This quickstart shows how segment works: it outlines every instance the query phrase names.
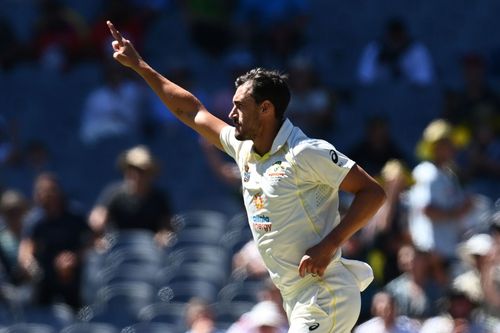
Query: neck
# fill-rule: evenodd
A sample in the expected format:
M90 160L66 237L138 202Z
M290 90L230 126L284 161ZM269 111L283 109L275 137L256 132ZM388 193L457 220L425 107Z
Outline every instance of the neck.
M269 123L263 122L262 127L259 134L253 139L254 147L254 151L261 156L265 155L266 153L270 151L273 143L284 121L277 120Z

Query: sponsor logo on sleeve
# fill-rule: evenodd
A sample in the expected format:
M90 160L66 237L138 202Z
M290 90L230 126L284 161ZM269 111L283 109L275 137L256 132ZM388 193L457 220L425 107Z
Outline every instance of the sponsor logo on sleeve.
M243 180L244 182L248 182L250 179L251 173L249 172L249 168L248 164L245 164L244 169L243 176Z

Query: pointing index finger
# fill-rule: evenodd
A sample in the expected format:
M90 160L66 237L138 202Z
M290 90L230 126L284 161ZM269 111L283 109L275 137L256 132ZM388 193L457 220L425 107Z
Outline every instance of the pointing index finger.
M112 21L107 21L107 24L110 31L113 37L118 43L121 46L123 46L123 38L119 31L117 30L111 22Z

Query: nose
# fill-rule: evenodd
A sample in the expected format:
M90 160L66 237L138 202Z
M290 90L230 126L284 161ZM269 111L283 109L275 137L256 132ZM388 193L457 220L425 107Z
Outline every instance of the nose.
M233 107L229 113L228 116L230 119L234 119L236 115L236 108L234 105Z

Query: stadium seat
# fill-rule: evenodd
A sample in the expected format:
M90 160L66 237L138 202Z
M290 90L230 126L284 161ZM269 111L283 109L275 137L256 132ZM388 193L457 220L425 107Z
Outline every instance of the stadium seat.
M176 226L180 228L180 230L184 229L197 228L204 228L213 229L217 230L221 232L225 230L227 223L227 219L225 215L221 213L216 211L202 210L195 210L182 213L175 216L176 222Z
M184 328L185 325L184 322L186 303L173 302L169 303L165 302L151 304L140 310L138 317L141 322L155 322L166 323L174 325L180 328Z
M59 333L119 333L119 330L113 326L109 324L103 323L76 323L63 328Z
M216 300L217 293L218 289L209 282L203 281L191 281L189 282L183 281L172 283L167 286L172 289L173 295L172 301L177 302L188 302L191 298L196 297L200 298L208 302L212 302Z
M75 318L73 310L66 304L55 304L55 305L39 307L32 306L24 307L22 310L22 314L19 321L25 323L30 323L43 324L47 325L56 329L61 329L61 328L71 324L74 322Z
M22 324L15 324L7 327L0 330L0 333L55 333L58 331L52 327L48 325L40 324L24 323L20 323Z
M138 323L126 327L121 330L121 333L180 333L178 329L175 325L172 325L164 323Z
M137 317L139 310L152 303L155 297L155 288L147 283L141 282L123 282L121 283L111 284L101 288L97 293L96 304L93 305L90 317L88 321L93 322L103 322L110 323L117 327L123 327L131 324L137 321Z
M182 264L171 274L169 274L169 279L162 281L164 285L185 281L186 282L190 282L203 281L212 284L215 288L220 289L225 283L228 276L226 272L226 267L221 265L215 265L212 263L203 263L186 263Z

